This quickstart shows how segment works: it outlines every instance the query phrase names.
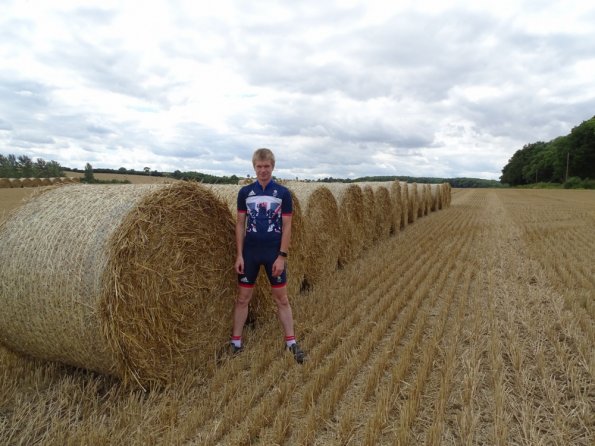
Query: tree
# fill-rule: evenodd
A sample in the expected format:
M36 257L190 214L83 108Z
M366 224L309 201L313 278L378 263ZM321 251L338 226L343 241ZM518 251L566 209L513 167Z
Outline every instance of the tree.
M94 175L93 173L93 169L90 163L86 163L84 171L84 179L83 181L87 183L94 183L95 181Z
M0 176L5 177L19 177L18 170L18 166L16 158L14 154L10 154L6 157L0 157Z
M582 123L573 129L568 137L570 149L568 160L568 164L569 176L575 176L582 179L595 178L595 116L589 120Z
M36 178L47 177L47 173L46 175L47 170L46 161L41 158L37 158L33 166L33 174Z
M62 168L60 164L56 161L52 160L52 161L48 162L46 166L47 172L47 176L50 177L58 177L62 176Z
M18 157L18 161L20 172L20 177L28 178L34 176L33 162L30 157L26 156L27 155L22 155Z

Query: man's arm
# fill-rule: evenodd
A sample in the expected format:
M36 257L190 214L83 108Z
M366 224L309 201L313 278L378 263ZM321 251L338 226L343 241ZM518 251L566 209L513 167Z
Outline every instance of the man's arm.
M291 235L291 231L292 215L282 215L282 236L281 240L280 251L287 253L290 245ZM280 255L278 255L273 265L272 270L272 276L278 276L284 271L285 267L286 258Z
M235 228L236 235L236 256L235 269L238 274L244 274L244 269L243 248L245 236L246 212L237 212L236 229Z
M281 241L280 250L287 253L290 246L291 237L292 217L291 215L282 215L282 236Z

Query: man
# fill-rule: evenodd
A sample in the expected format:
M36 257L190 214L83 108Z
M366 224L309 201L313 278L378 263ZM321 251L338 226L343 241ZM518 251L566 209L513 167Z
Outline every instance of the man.
M252 160L257 179L254 183L243 187L238 193L236 235L237 254L235 269L238 275L238 293L234 308L231 348L234 354L242 350L242 333L260 266L264 265L271 287L272 295L277 306L277 313L285 335L286 348L291 352L298 363L303 363L305 356L295 339L292 311L288 298L286 263L291 235L292 209L292 199L288 189L272 180L272 175L275 165L275 158L272 151L262 147L254 152Z

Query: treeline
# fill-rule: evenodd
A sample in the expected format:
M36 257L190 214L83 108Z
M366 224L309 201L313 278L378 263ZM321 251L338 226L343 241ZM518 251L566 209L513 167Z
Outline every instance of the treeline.
M25 155L17 156L13 154L6 155L0 154L0 178L50 178L63 176L63 169L58 162L52 160L48 162L41 158L34 160Z
M564 183L568 187L594 187L595 173L595 116L573 128L568 135L558 137L548 142L537 142L526 145L515 153L502 170L501 182L514 186L524 185L536 183Z
M240 178L236 175L228 176L217 176L191 171L183 172L179 170L173 172L162 172L155 170L150 170L150 168L146 167L142 170L128 169L121 167L119 169L99 168L92 168L92 173L98 173L140 175L160 177L167 177L189 181L196 181L208 184L237 184ZM64 168L65 170L83 173L88 170Z
M172 173L166 175L174 178L184 180L192 181L196 181L209 184L238 184L240 177L235 175L227 176L216 176L192 171L182 172L177 170Z
M357 182L368 182L403 181L410 183L421 183L434 184L449 183L454 188L500 188L506 186L496 180L491 180L476 178L467 178L463 177L455 178L425 177L399 176L365 176L352 179L345 179L329 177L317 180L317 182L342 182L346 183Z
M93 168L93 173L123 174L153 176L161 177L165 174L156 170L152 171L147 167L142 170L135 170L134 168L128 169L124 167L120 167L119 169L99 168ZM86 171L82 169L71 168L65 167L63 169L66 171L70 171L74 172L83 173Z

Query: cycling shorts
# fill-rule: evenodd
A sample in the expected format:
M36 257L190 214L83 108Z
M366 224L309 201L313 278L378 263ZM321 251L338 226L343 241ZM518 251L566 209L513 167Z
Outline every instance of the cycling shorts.
M238 285L244 287L254 287L261 266L264 266L267 275L272 288L279 288L285 286L287 281L287 267L285 267L281 275L272 277L272 267L278 256L279 250L279 245L275 243L270 245L249 246L244 246L243 252L244 266L244 274L238 274Z

